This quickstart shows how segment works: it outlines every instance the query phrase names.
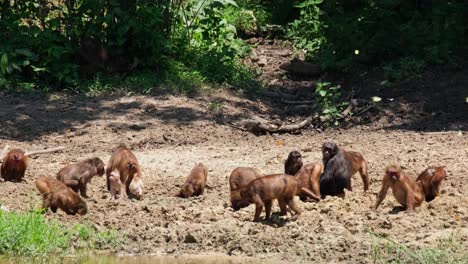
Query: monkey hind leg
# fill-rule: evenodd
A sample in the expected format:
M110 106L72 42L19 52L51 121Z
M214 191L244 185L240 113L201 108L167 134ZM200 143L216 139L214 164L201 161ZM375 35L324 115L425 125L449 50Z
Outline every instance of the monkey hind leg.
M257 195L255 199L255 207L256 205L254 220L252 221L256 222L259 222L260 220L260 216L263 209L264 204L260 197Z
M287 215L287 203L282 199L278 199L278 203L280 208L280 214L278 215L283 216Z
M270 220L271 212L272 204L272 200L268 200L270 201L265 201L265 209L266 213L265 220L268 221Z
M364 187L364 191L368 191L370 183L368 173L368 166L367 161L363 160L361 168L359 170L360 175L362 179Z

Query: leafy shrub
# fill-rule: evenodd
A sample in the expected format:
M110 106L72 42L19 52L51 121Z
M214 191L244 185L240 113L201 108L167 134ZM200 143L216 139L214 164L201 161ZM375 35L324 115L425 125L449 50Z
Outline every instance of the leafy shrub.
M295 41L296 46L307 50L309 59L314 58L325 68L344 70L357 66L377 65L397 61L401 58L412 57L425 63L439 63L449 60L466 39L464 33L468 26L464 20L468 7L463 1L437 1L430 3L422 3L416 0L412 1L397 0L385 1L366 0L356 1L339 1L305 0L297 5L300 11L300 16L290 24L289 36Z
M316 103L319 109L321 121L327 124L335 125L339 125L339 119L342 118L341 113L345 104L341 101L341 86L339 85L331 86L331 83L327 82L318 82L316 87L315 94L315 99Z

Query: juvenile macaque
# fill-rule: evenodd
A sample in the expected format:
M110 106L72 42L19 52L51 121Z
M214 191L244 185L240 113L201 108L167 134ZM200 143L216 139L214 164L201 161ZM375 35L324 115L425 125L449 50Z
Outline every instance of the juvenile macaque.
M429 202L435 199L436 196L439 196L439 189L442 182L446 179L447 175L445 167L441 166L442 167L430 167L425 170L420 174L416 180L417 182L421 182L425 195L426 202Z
M95 175L103 176L105 172L104 164L102 160L98 158L91 158L83 160L77 163L71 164L61 169L58 173L56 178L61 181L66 185L76 192L80 192L82 197L86 198L88 197L86 193L87 189L87 185Z
M1 177L6 181L19 182L23 180L25 173L27 167L28 159L24 152L19 149L13 149L8 152L3 161L1 168Z
M203 194L204 190L207 180L208 171L207 167L200 163L192 169L185 182L182 186L180 191L177 196L183 198L188 198L193 196L197 196Z
M122 183L122 187L121 196L125 197L132 196L142 196L141 189L139 194L132 193L129 187L133 179L135 174L138 174L139 180L142 184L141 170L138 161L134 155L129 149L124 146L120 146L116 148L109 161L106 171L107 188L110 192L110 186L109 177L112 171L117 170L120 175L120 179Z
M296 173L300 170L303 165L302 156L300 152L296 151L291 151L293 152L290 152L287 159L285 163L285 172L283 173L290 175L296 175Z
M47 210L49 207L54 214L58 208L62 209L66 214L73 215L78 214L83 215L87 213L87 206L84 200L76 193L60 181L52 178L42 176L36 181L36 185L39 192L43 198L43 203L42 207Z
M423 201L425 197L423 189L421 183L418 183L398 166L396 165L391 165L386 168L384 177L382 183L382 187L378 195L377 201L375 205L376 210L382 202L386 196L388 189L392 188L393 195L398 202L405 207L408 212L413 211L416 207L420 206Z
M230 192L231 203L231 207L236 211L249 205L249 202L241 198L240 193L241 188L246 187L249 183L257 178L262 176L261 172L257 169L245 167L238 167L233 170L229 178Z
M323 168L323 166L319 163L312 163L304 165L296 174L295 177L297 181L297 188L298 186L297 194L302 201L306 201L308 197L309 198L319 201L320 197L319 181Z
M338 148L336 144L332 142L327 142L323 144L322 148L324 171L320 179L320 192L323 197L328 195L335 196L343 196L345 187L352 192L351 182L351 178L358 170L360 174L364 185L364 191L367 191L369 187L369 181L367 169L367 163L361 154L357 152L348 152Z
M256 206L254 222L260 222L260 215L264 206L266 213L265 220L269 222L271 214L271 209L273 200L277 199L280 209L280 215L287 215L287 205L295 213L294 217L298 217L301 213L301 210L299 209L294 201L294 196L296 195L297 187L296 178L286 174L274 174L261 177L254 180L240 190L241 198Z
M110 174L108 179L110 187L111 199L116 199L120 198L122 190L124 190L124 188L122 188L123 185L120 179L120 172L119 174L118 170L113 170Z

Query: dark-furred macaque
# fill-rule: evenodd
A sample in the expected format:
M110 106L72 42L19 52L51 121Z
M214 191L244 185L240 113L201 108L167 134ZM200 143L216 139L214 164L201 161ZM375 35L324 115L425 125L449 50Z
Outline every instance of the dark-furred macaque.
M19 182L23 180L27 166L28 162L28 158L22 150L18 149L13 149L8 152L3 161L1 168L1 177L6 181Z
M290 175L296 175L296 173L300 170L303 165L302 156L300 152L298 151L294 151L290 152L286 161L285 162L285 166L284 164L285 169L284 173Z
M142 195L142 193L138 194L132 193L129 187L133 179L135 174L139 174L140 181L141 179L141 170L138 161L135 156L127 147L123 146L118 146L114 151L108 163L106 171L107 188L110 192L110 185L109 178L112 171L117 170L119 173L122 184L122 189L121 194L125 199L129 196L134 196L138 197Z
M80 56L80 68L82 75L87 76L93 75L99 71L104 71L110 73L123 73L124 75L129 72L130 72L138 66L139 62L138 58L133 58L132 62L123 56L111 56L108 51L100 41L92 37L83 37L80 42L80 48L79 52Z
M273 200L277 199L280 209L280 215L286 215L288 207L296 214L292 217L297 217L301 214L301 210L297 206L294 200L294 196L296 195L297 187L297 183L296 178L286 174L274 174L261 177L254 180L240 190L241 198L256 206L254 222L260 222L260 215L264 206L266 213L265 220L269 222L271 214L271 209Z
M60 181L55 179L43 176L39 178L36 182L36 186L43 199L43 203L42 208L47 210L49 207L54 214L58 208L62 209L66 214L73 215L78 214L83 215L87 213L87 206L84 200L76 193Z
M337 196L343 196L345 187L352 192L351 181L352 175L359 171L364 185L364 191L367 191L369 187L369 181L367 169L367 163L361 154L357 152L350 152L340 149L334 142L327 142L323 144L322 148L324 171L320 179L320 192L323 197L328 195Z
M392 192L395 198L399 203L405 207L408 212L414 211L415 208L421 205L425 197L421 182L417 182L397 165L391 165L386 168L384 177L382 183L382 187L378 195L376 204L374 205L376 210L385 198L389 188L392 188Z
M241 198L240 193L241 188L246 187L249 183L257 178L262 176L262 173L258 170L254 168L244 167L238 167L233 170L229 178L230 192L231 203L231 207L236 211L242 208L246 207L251 203Z
M444 166L439 167L430 167L425 170L417 177L416 181L421 182L425 195L425 199L427 203L435 199L435 197L439 196L439 189L442 182L447 178L447 174Z
M180 191L177 196L183 198L188 198L193 196L197 196L203 194L206 184L207 180L208 170L206 166L201 163L199 163L192 169L185 182L182 186Z
M297 188L298 186L297 194L303 202L310 198L316 201L320 201L320 196L319 181L323 168L322 164L318 163L311 163L305 165L296 173L295 177L297 181Z
M87 189L87 185L95 175L103 176L105 172L105 166L102 160L96 157L97 158L91 158L72 164L66 166L59 171L56 178L72 189L74 191L78 193L78 191L80 192L82 197L86 198L88 197L86 193Z

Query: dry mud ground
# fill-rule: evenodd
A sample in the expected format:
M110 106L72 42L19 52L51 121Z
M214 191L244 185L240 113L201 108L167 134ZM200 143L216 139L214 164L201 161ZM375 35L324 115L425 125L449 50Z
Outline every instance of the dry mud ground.
M264 260L363 263L371 262L372 244L379 240L371 234L387 237L412 247L435 246L438 239L456 235L464 247L468 249L468 189L465 184L468 180L468 138L465 131L431 132L426 133L365 126L344 130L331 129L324 132L308 131L298 135L276 135L256 136L228 126L216 124L207 106L212 100L224 101L224 112L233 116L263 107L259 104L221 92L197 98L167 96L155 97L136 96L91 98L58 96L42 97L18 97L5 95L0 98L0 117L4 122L0 128L1 148L6 144L28 150L60 146L66 146L66 151L32 157L26 176L26 181L18 184L7 182L0 183L2 204L13 211L27 211L31 204L40 205L34 182L41 175L53 176L66 164L96 155L107 162L114 147L123 142L132 148L142 165L145 187L145 199L141 201L109 201L104 178L95 178L90 185L87 200L89 213L83 217L48 213L47 218L66 223L90 222L100 229L112 228L128 238L120 245L109 252L124 254L168 254L173 255L198 254L223 254L235 256L249 256ZM353 182L354 193L347 193L346 199L330 197L318 203L298 202L304 212L297 221L288 221L288 217L276 220L274 224L253 223L254 206L235 212L229 209L228 175L236 166L250 166L258 168L265 174L281 172L286 155L293 150L301 150L307 162L317 162L321 159L320 146L325 140L334 140L343 148L360 152L368 159L371 182L370 192L364 195L360 178L356 175ZM393 162L400 164L414 175L430 165L446 165L449 177L442 187L442 195L430 203L425 203L412 214L391 212L396 203L390 192L378 212L371 209L376 199L385 166ZM190 169L198 162L204 162L209 168L208 183L210 187L203 196L189 199L181 199L174 196Z

